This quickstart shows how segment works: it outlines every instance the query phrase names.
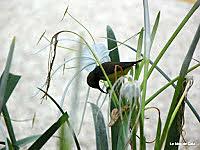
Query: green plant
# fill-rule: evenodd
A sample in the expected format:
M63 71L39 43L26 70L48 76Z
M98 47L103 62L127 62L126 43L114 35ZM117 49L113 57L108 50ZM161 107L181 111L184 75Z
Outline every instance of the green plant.
M127 148L145 150L148 142L145 136L145 111L152 109L157 110L158 114L157 127L155 141L153 141L155 150L166 149L164 150L178 149L178 145L171 145L171 143L179 142L181 134L181 130L183 125L184 109L185 103L188 105L198 120L199 121L199 116L187 98L187 94L194 80L186 75L200 66L199 63L189 68L195 49L200 37L200 24L197 30L183 63L179 74L176 78L172 79L157 65L171 44L196 10L197 10L200 4L199 0L194 5L182 21L160 52L154 62L150 58L150 53L152 45L154 41L159 24L160 16L160 11L158 13L152 29L150 25L149 12L148 4L147 0L143 0L144 12L144 27L141 28L140 32L132 37L139 35L137 49L134 48L124 42L117 41L114 33L111 27L107 25L107 43L108 51L104 49L102 53L96 51L100 46L95 41L88 29L69 13L67 8L63 17L67 14L87 31L95 45L91 46L82 35L75 32L65 30L57 32L50 41L50 53L48 73L46 84L46 89L39 88L40 91L55 104L61 114L57 121L50 126L43 134L30 136L17 141L7 107L6 103L18 82L21 76L10 74L10 69L15 42L15 37L11 44L6 66L0 80L0 113L2 113L5 121L9 137L4 136L4 141L0 141L0 144L6 145L3 149L19 149L23 146L32 143L32 145L27 149L32 150L41 149L46 142L60 129L60 137L59 150L72 149L73 145L70 143L74 140L76 149L82 149L78 139L78 135L81 131L82 123L88 102L92 109L94 123L96 136L96 150L106 150L110 148L116 150L129 149ZM68 112L63 110L63 105L66 93L73 80L79 76L81 71L93 66L99 65L106 79L103 83L103 88L109 88L109 106L108 117L110 117L110 122L105 122L104 116L101 110L102 106L107 98L105 94L103 103L99 106L99 100L103 93L100 93L96 104L89 102L90 87L88 88L80 126L77 132L71 125L76 119L77 106L79 102L78 96L79 92L75 92L72 106L73 110L69 116ZM109 77L101 65L103 61L107 61L120 62L119 48L120 44L126 46L136 53L136 60L144 59L141 63L136 64L135 69L133 68L128 75L121 77L114 82L110 81ZM54 98L48 94L49 89L52 76L62 67L67 63L77 58L76 66L77 70L74 76L69 82L63 94L62 101L59 105ZM58 47L63 48L59 43L58 36L63 33L75 35L80 39L79 44L78 56L66 61L59 67L53 71L53 66L56 55L56 51ZM159 108L146 106L150 103L169 86L173 86L175 90L167 117L166 121L162 122ZM164 85L148 98L146 95L148 88L148 80L152 73L155 69L169 82ZM75 90L80 89L79 84L79 77L75 84ZM83 66L81 66L84 60L90 60ZM39 41L45 36L45 31L40 38ZM0 125L0 128L4 134L3 128ZM143 79L141 83L138 82L139 79ZM109 141L109 136L111 139L111 145ZM84 50L89 52L84 54ZM85 49L81 46L85 45ZM109 129L111 133L109 134Z

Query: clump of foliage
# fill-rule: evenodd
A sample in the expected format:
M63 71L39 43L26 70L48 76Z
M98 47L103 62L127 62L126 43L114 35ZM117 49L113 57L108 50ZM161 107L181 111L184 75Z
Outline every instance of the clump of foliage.
M78 139L78 134L81 130L75 131L68 118L72 120L77 118L69 116L68 112L63 110L63 105L66 93L73 80L79 75L81 71L93 66L93 70L98 65L106 79L102 82L103 86L109 89L107 94L104 94L105 100L109 95L109 108L108 117L110 117L109 122L105 122L104 117L101 111L101 106L98 102L103 93L101 91L96 104L88 102L90 87L88 89L84 109L85 110L88 103L91 105L96 135L96 148L99 150L106 150L110 148L114 150L129 149L127 148L145 150L148 142L145 136L145 111L152 109L157 110L158 114L157 123L153 124L157 127L155 140L153 141L155 150L166 149L178 149L178 145L170 144L180 141L181 133L183 127L184 117L184 108L186 103L188 105L199 122L200 120L199 116L187 98L187 94L193 82L192 78L187 76L188 73L196 69L200 66L199 61L196 65L189 67L197 44L200 36L200 24L198 27L181 67L180 72L175 78L171 79L162 69L158 67L158 63L180 31L200 5L200 1L198 0L184 18L158 55L154 61L151 60L150 53L159 24L160 16L160 12L158 13L152 29L150 25L149 10L147 0L143 0L144 10L144 25L138 34L138 44L136 49L124 42L117 41L113 31L110 26L107 26L107 49L97 44L89 31L76 19L69 13L67 7L64 17L67 13L71 17L83 27L84 27L91 37L94 43L92 46L80 35L72 31L59 31L53 36L50 42L50 51L48 67L48 73L46 83L46 89L39 88L39 90L57 106L61 114L56 122L41 135L35 135L17 141L12 125L6 103L19 80L20 76L11 74L9 71L11 65L12 55L14 50L15 38L13 39L10 50L5 69L0 80L0 112L3 116L8 130L9 137L4 136L4 141L1 141L0 144L5 145L4 149L17 149L29 143L33 144L27 149L32 150L40 149L53 135L60 127L60 149L72 149L73 145L70 141L74 140L76 149L82 149ZM51 96L48 93L52 77L54 73L68 62L77 58L77 72L74 77L70 80L63 94L61 105ZM142 62L135 65L134 69L132 68L128 75L121 75L118 79L117 72L117 68L114 74L115 80L110 80L110 76L106 72L104 67L102 67L102 63L106 61L116 62L120 62L119 49L120 44L126 46L136 53L136 61L142 59ZM72 34L78 36L80 45L78 53L78 56L66 61L57 69L53 73L53 66L55 59L59 41L58 36L63 33ZM166 121L162 122L159 108L146 106L157 99L154 99L169 86L173 86L175 90L171 102ZM148 88L148 80L154 70L157 70L168 82L159 89L148 98L146 95ZM77 105L78 99L76 93L73 100L72 108ZM78 79L75 81L76 87L79 91ZM45 32L41 37L40 40L45 36ZM1 126L2 135L5 135ZM81 46L85 45L85 50ZM84 56L84 51L88 51ZM84 117L83 111L82 122ZM111 137L111 142L108 141Z

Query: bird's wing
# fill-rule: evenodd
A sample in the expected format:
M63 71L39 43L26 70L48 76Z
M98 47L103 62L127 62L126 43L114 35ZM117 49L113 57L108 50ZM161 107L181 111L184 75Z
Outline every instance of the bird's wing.
M138 60L140 61L130 62L106 62L102 64L102 68L103 67L105 71L108 76L112 76L115 72L115 68L117 72L120 71L123 71L123 74L127 74L127 73L133 65L134 65L140 62L141 61L143 60ZM98 76L99 76L101 80L106 80L104 75L100 67L98 67L100 66L96 67L94 71L97 75ZM121 72L119 73L122 74Z
M108 76L114 74L115 72L115 68L117 72L119 71L123 71L127 69L128 68L132 67L134 64L133 62L106 62L108 63L103 63L102 65L105 71ZM95 68L95 72L99 74L97 75L101 78L99 79L105 80L105 77L100 67L99 66Z

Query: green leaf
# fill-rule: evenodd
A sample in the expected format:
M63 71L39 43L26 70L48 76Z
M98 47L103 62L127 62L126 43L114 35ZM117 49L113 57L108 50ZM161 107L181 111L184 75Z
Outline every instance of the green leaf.
M35 141L36 140L41 136L39 135L34 135L18 140L16 143L17 146L21 147L25 146L30 143ZM2 150L6 150L5 146L4 148L0 149Z
M117 42L113 31L111 27L109 26L107 26L107 38L108 50L112 50L109 55L111 57L111 61L116 62L120 62L119 52L118 51ZM118 136L120 125L121 124L117 122L111 127L111 131L112 145L112 150L117 149ZM115 108L114 100L113 98L111 102L110 109L112 112L113 108Z
M175 31L165 45L157 57L155 61L149 70L148 75L148 79L149 77L160 60L164 54L167 50L168 48L171 44L178 34L182 29L184 26L188 21L193 14L198 8L200 6L200 2L199 0L197 1L196 2L187 14L179 25L176 29Z
M11 74L13 73L9 73L8 75L8 79L6 85L7 83L5 90L4 98L5 104L7 102L13 91L19 81L21 77L22 76ZM0 86L2 83L3 74L0 79Z
M174 78L169 80L167 84L162 87L153 94L151 95L153 96L151 96L145 101L145 105L148 105L154 98L155 100L155 97L159 95L163 91L170 86L173 86L175 88L177 87L172 85L175 83L173 82L176 82L179 78L179 76L178 76ZM189 69L188 69L187 73L189 73L193 71L199 67L200 67L200 64L197 64L193 66ZM191 111L196 111L194 110L193 110ZM192 107L191 105L190 107Z
M136 56L136 60L140 60L142 55L141 51L142 51L143 38L143 34L144 28L142 28L140 32L138 42ZM143 67L144 63L138 63L137 65L136 63L135 70L135 74L134 79L137 80L138 80Z
M136 60L140 60L142 55L142 49L143 39L143 35L144 29L143 27L140 31L138 42L137 46L136 59Z
M49 139L60 126L62 126L62 123L63 125L65 121L66 121L69 128L74 139L77 149L80 150L80 146L78 140L74 131L70 124L69 119L68 121L69 116L67 112L64 112L57 102L56 101L56 100L43 90L39 88L38 89L47 95L50 99L57 107L60 111L61 111L62 115L59 120L55 123L42 135L39 140L35 142L36 144L32 147L35 148L33 147L43 146ZM64 117L65 115L66 117L66 118Z
M132 129L133 131L131 138L132 149L134 150L138 149L137 148L136 135L137 131L136 128Z
M58 135L60 135L59 144L59 150L71 150L72 148L72 141L73 143L72 138L70 131L70 130L66 123L62 125L60 130L60 134Z
M128 140L128 131L127 133L128 129L127 131L128 125L128 119L124 117L122 122L120 128L118 137L117 150L124 150L125 149L126 150L128 145L127 146L128 142L127 144Z
M111 127L111 131L112 145L112 149L115 150L117 149L118 140L120 128L122 125L120 121L116 121L114 125Z
M160 116L160 112L159 114L158 122L157 126L157 130L155 131L157 131L156 136L155 145L154 146L154 150L160 150L161 149L160 144L160 140L161 130L162 124Z
M14 150L14 149L9 139L7 137L7 141L9 150Z
M16 145L16 140L14 131L11 121L9 113L7 109L6 105L5 105L12 93L18 82L21 76L15 75L10 73L9 72L8 77L5 89L6 89L4 95L4 102L5 104L3 104L2 113L4 117L5 122L8 132L9 135L12 143L14 145ZM0 79L0 86L2 83L3 74ZM16 146L15 149L18 149Z
M98 106L92 103L89 104L91 104L93 117L95 127L96 139L96 149L99 150L108 150L108 141L107 137L106 128L103 116L101 112L101 111Z
M200 25L199 25L195 35L193 39L192 43L189 49L182 65L181 70L179 74L179 78L177 84L173 98L168 114L167 118L162 134L161 140L161 144L163 144L166 137L169 126L170 120L173 113L181 97L184 90L184 84L185 78L187 74L188 69L193 55L200 37ZM181 115L179 114L181 113L177 113L177 115L173 122L172 123L171 128L170 126L169 133L167 139L165 148L167 149L168 145L169 147L169 142L179 142L180 135L180 131L176 131L176 133L172 132L173 129L173 132L175 127L176 129L177 130L179 130L176 128L177 126L178 121L180 121L180 120L176 118ZM171 146L170 148L178 149L178 146L174 147ZM200 4L200 1L199 2Z
M120 62L119 52L118 51L117 42L113 40L116 40L114 33L111 27L109 26L107 26L107 38L108 50L112 50L109 55L111 59L111 61L116 62Z
M43 146L53 135L60 127L62 125L67 121L68 121L69 115L68 117L67 113L65 113L58 119L59 120L55 122L49 129L45 131L45 133L40 136L29 148L28 150L38 150L42 148Z
M13 146L15 147L15 150L18 150L20 148L17 146L16 139L13 127L11 121L9 113L7 109L6 105L5 105L2 110L2 111L4 118L5 122L8 132L10 138Z
M26 145L35 141L41 136L39 135L33 135L19 140L17 141L17 145L21 147L26 146Z
M14 37L10 46L9 54L8 55L6 64L3 75L2 75L0 87L0 114L2 110L2 109L5 104L6 103L4 98L6 91L7 83L9 75L9 73L12 61L13 54L15 45L15 37Z
M167 138L165 145L165 150L171 149L174 150L178 150L178 145L174 144L173 146L169 144L172 143L179 142L180 136L182 131L184 119L185 103L183 102L186 98L185 99L185 94L183 94L187 91L186 88L187 88L185 84L183 88L186 91L183 91L182 96L181 95L180 99L177 104L170 118L167 130L166 132ZM186 80L183 81L186 83ZM173 128L170 127L173 126ZM170 132L169 130L170 128Z
M150 25L150 21L149 12L148 2L147 0L143 0L144 18L144 30L145 28L144 37L144 68L143 83L141 88L142 90L141 108L140 121L140 148L141 150L145 150L146 148L146 141L144 131L145 130L144 125L144 118L145 102L147 89L148 71L150 59L151 41Z
M156 18L153 28L151 34L151 46L152 46L155 36L155 35L157 31L158 26L160 18L160 11L159 11Z
M15 44L15 37L14 37L10 46L9 54L8 55L6 65L3 73L0 79L0 114L3 113L4 118L7 128L10 138L12 142L11 144L16 145L16 140L14 132L10 118L9 114L7 110L6 103L8 100L13 91L17 84L20 78L20 76L9 73L12 61ZM18 149L18 147L15 147L15 149Z

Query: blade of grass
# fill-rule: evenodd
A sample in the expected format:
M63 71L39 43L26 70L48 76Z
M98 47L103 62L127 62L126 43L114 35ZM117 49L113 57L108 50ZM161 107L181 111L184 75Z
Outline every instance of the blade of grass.
M71 150L72 148L72 139L70 133L70 129L66 126L65 122L61 127L60 132L59 146L59 150Z
M153 28L151 34L151 48L157 31L160 18L160 11L159 11L156 18Z
M53 124L44 134L42 134L40 138L34 143L33 144L30 148L32 149L32 148L34 149L35 147L39 147L41 148L50 138L58 129L61 125L62 126L65 121L67 122L68 126L70 129L76 145L77 149L79 150L81 149L77 138L75 133L72 128L68 119L69 117L68 113L63 111L62 109L56 101L56 100L43 90L39 88L38 89L44 93L50 98L60 111L61 111L62 115L58 120L58 121Z
M2 111L6 125L9 136L11 140L12 144L15 149L16 150L20 149L19 148L17 144L17 143L13 127L11 121L9 113L7 109L6 105L5 105L2 110Z
M184 18L175 31L170 38L161 51L157 57L155 61L149 70L148 75L148 79L149 77L160 60L164 54L167 50L168 48L176 37L181 30L190 18L200 5L200 1L198 0L196 2L188 13Z
M63 110L56 101L56 100L47 93L47 95L50 99L56 106L62 114L66 114L65 113ZM40 88L37 88L44 93L46 92ZM67 114L67 116L68 116L68 115Z
M25 146L30 143L35 141L36 140L41 136L39 135L33 135L19 140L16 142L17 146L21 147ZM0 149L2 150L6 150L5 146L4 148Z
M120 62L120 60L117 44L116 40L115 35L111 27L109 26L107 26L107 40L108 50L112 50L109 55L111 59L111 61L116 62ZM111 128L111 133L112 149L114 149L112 150L117 149L118 137L120 125L119 121L118 123L115 123ZM111 112L116 106L113 100L112 99L110 106L110 114ZM114 50L111 49L115 48L114 49Z
M170 119L168 127L166 131L167 139L165 146L165 150L171 149L173 150L177 150L179 146L177 145L172 145L168 143L174 143L174 141L179 141L181 132L182 130L182 125L184 117L183 118L184 114L184 111L185 103L183 102L190 87L188 85L189 85L188 82L186 86L185 84L184 87L185 88L183 93L179 101L178 102L178 103L174 110ZM170 128L173 123L174 120L177 123L174 126L177 128ZM174 136L170 135L169 131L170 130L171 130L170 132L173 132ZM187 82L186 79L185 78L185 83ZM169 140L171 141L168 141Z
M26 146L26 145L35 141L41 136L39 135L33 135L19 140L17 141L17 145L20 147Z
M6 150L7 148L8 150L8 145L7 138L5 130L4 132L3 123L1 119L0 122L0 130L1 138L3 138L3 140L5 140L0 142L5 143Z
M140 32L139 40L138 41L138 45L136 53L136 60L142 59L139 57L143 55L141 53L143 41L143 29L144 31L143 27ZM160 18L160 10L158 13L155 21L154 24L151 34L151 46L150 46L151 48L156 34ZM143 67L143 64L136 64L135 75L135 80L137 80L138 79L140 74ZM153 63L150 59L150 63L153 64ZM157 67L156 65L156 69L160 69ZM140 65L140 69L139 67Z
M179 76L176 77L169 82L167 84L162 87L157 91L145 101L145 105L147 105L157 96L168 87L171 85L173 85L173 83L177 81L179 78ZM197 64L193 66L189 69L188 69L187 73L188 73L194 70L199 67L200 67L200 64Z
M137 148L136 135L137 131L136 128L134 128L132 134L131 142L132 141L131 143L133 144L131 146L133 150L136 150Z
M25 146L30 143L35 141L36 140L41 136L39 135L33 135L19 140L16 142L17 146L21 147ZM6 150L5 146L4 148L1 148L1 150Z
M12 43L10 47L9 57L7 61L6 67L3 74L0 79L0 86L6 86L4 87L3 87L5 91L4 92L2 96L3 96L3 99L4 103L2 109L2 114L3 114L6 125L8 132L10 138L12 143L11 143L16 150L20 149L19 148L16 143L16 139L13 127L11 121L9 113L6 106L6 102L7 102L9 98L17 84L21 76L16 75L9 73L10 65L11 65L12 57L14 49L15 42L15 38L14 37ZM6 79L6 84L4 81L5 77ZM5 74L6 76L6 77L4 76Z
M92 107L92 111L95 128L96 138L96 149L99 150L108 150L108 141L107 137L106 128L104 120L104 118L101 111L98 107L98 106L92 103L90 103L91 107Z
M117 150L127 150L127 145L126 144L128 137L128 130L126 130L128 127L128 119L124 117L123 119L123 123L121 124L118 137Z
M160 111L158 109L159 114L157 128L156 132L157 130L156 134L156 138L154 148L154 150L160 150L161 149L160 146L160 139L162 124L160 115Z
M68 115L66 111L54 124L39 137L28 149L29 150L37 150L41 149L44 145L53 135L60 127L62 125L67 121L68 121L69 116Z
M7 86L5 88L5 92L4 96L5 104L7 102L13 91L19 81L21 77L22 76L11 74L13 73L9 73L8 75ZM0 79L0 86L2 84L3 74Z
M11 150L15 150L9 139L7 137L8 149Z
M166 132L168 128L172 114L173 113L176 106L177 105L180 98L182 94L183 90L183 83L185 78L187 74L188 68L189 66L194 52L197 44L199 40L200 36L200 25L199 25L195 35L193 39L192 43L189 49L182 65L181 70L179 76L180 76L178 80L178 81L173 98L168 114L166 122L162 133L161 140L161 145L163 144L166 137ZM178 136L171 132L171 129L176 127L177 120L174 120L172 124L170 130L169 128L169 133L166 144L167 145L169 144L169 140L172 139L171 142L178 142L179 140L179 138L177 139L172 138L175 136L178 137ZM180 134L178 130L177 134ZM200 4L200 1L199 2Z
M147 0L143 0L144 16L144 27L145 31L144 38L144 72L143 83L142 98L142 102L141 106L142 106L141 110L140 123L140 150L145 150L146 148L146 144L144 132L144 119L145 101L147 89L148 71L149 62L150 56L151 43L150 28L150 24L149 11L148 2Z
M15 44L15 37L14 37L10 46L9 54L8 55L6 64L2 77L0 87L0 115L2 110L2 109L5 104L5 101L4 96L6 91L7 81L8 81L9 73L12 61L13 55Z
M111 51L109 55L110 55L111 61L116 62L120 62L119 52L118 51L117 42L113 41L116 40L115 34L114 33L111 27L109 26L107 26L107 40L108 50L110 50L114 48L115 49Z
M15 149L19 149L16 145L16 139L13 127L11 121L9 113L7 109L6 103L8 100L13 91L17 84L21 76L15 75L10 73L9 72L8 77L5 89L4 100L5 103L2 109L2 114L3 114L6 125L10 139L11 139L12 144L16 146ZM2 84L3 74L0 79L0 85Z
M142 28L140 32L138 42L136 54L136 61L141 59L142 53L141 54L142 49L143 39L143 34L144 28ZM139 63L140 64L136 64L135 69L135 73L134 80L138 80L142 69L143 67L143 65Z

